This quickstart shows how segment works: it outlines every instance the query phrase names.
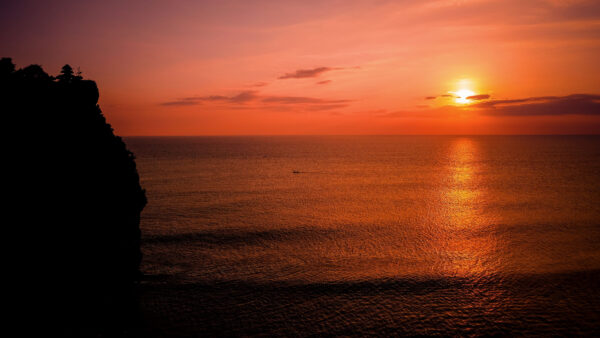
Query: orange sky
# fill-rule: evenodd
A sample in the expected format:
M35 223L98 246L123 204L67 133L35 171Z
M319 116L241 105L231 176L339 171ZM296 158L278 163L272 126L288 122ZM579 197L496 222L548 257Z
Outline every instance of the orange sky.
M346 0L288 1L139 1L3 1L0 10L0 56L12 57L18 67L38 63L54 75L65 62L82 69L84 76L96 80L101 90L100 107L120 135L334 134L551 134L600 133L600 1L558 0L350 1ZM470 89L477 99L462 99L468 103L456 103L456 91Z

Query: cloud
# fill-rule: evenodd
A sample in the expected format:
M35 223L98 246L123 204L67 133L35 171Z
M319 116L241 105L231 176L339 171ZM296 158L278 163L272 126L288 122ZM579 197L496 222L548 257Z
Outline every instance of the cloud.
M289 104L318 103L326 103L330 104L333 103L337 104L350 102L350 100L329 100L316 98L306 97L284 96L267 96L262 99L262 102L271 103Z
M600 95L592 94L573 94L566 96L552 96L534 97L519 99L491 100L471 105L470 107L480 111L480 114L496 116L519 116L582 115L600 115Z
M320 81L315 84L317 84L322 85L327 84L332 82L332 80L322 80L324 81Z
M195 101L179 100L175 100L177 101L169 101L160 103L159 105L164 106L185 106L196 105L199 103Z
M185 97L177 100L160 103L159 105L166 106L185 106L198 105L203 103L222 104L228 105L233 108L246 109L260 108L261 109L280 110L284 111L289 110L301 109L309 111L329 110L346 107L353 100L339 99L326 99L310 97L296 96L279 96L259 95L257 91L243 91L238 94L231 96L217 95Z
M299 69L293 72L284 74L284 75L278 77L278 79L287 79L310 78L314 78L319 76L323 73L335 70L344 70L361 69L361 66L354 66L350 67L319 67L311 69ZM325 84L331 82L331 80L326 80L322 81L316 83L318 84Z
M245 103L254 100L258 97L257 95L258 91L243 91L238 94L233 96L214 95L206 96L198 96L181 98L174 101L170 101L161 103L158 105L167 106L187 106L200 104L203 102L213 102L236 103Z
M483 100L491 98L489 94L477 94L479 95L475 95L466 97L466 99L471 100Z
M494 108L497 106L513 104L519 104L531 102L541 101L545 101L554 100L560 98L556 96L543 96L539 97L533 97L518 99L512 99L492 100L472 105L472 107L478 107L483 108L490 107ZM576 95L582 95L580 94L573 94Z
M454 95L446 94L441 94L443 95L435 96L427 96L423 98L426 100L434 100L438 98L452 98L456 97Z
M306 107L305 109L309 111L321 111L332 110L342 108L344 108L348 106L348 104L318 104L316 105L311 105Z
M261 108L281 110L282 106L286 111L285 107L291 107L294 109L299 109L307 111L323 111L337 109L347 107L352 100L338 99L324 99L309 97L281 96L266 96L260 101L267 105Z
M277 78L280 79L303 78L311 78L316 77L325 72L333 70L335 68L327 67L316 67L318 68L310 69L299 69L292 73L287 73Z
M258 97L256 94L258 92L252 91L244 91L239 94L234 96L230 98L228 98L228 101L232 103L243 103L254 100Z
M268 83L266 82L257 82L248 86L251 87L263 87L268 85Z

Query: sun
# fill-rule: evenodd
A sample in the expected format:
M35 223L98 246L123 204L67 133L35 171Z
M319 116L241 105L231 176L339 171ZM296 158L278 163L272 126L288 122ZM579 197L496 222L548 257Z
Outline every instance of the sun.
M476 93L471 90L467 89L461 89L459 90L451 93L455 94L455 102L459 104L467 104L471 102L471 101L468 97L476 95L474 94Z

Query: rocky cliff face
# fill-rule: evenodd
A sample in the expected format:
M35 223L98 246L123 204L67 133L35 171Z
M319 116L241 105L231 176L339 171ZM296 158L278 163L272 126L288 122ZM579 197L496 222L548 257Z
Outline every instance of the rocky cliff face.
M15 279L34 284L23 296L30 301L32 307L51 306L53 302L60 303L60 312L73 317L92 318L115 312L111 308L122 308L120 302L127 297L132 285L138 280L141 257L139 219L146 202L145 192L141 187L133 155L106 121L97 103L99 95L96 83L72 74L70 67L54 78L45 73L40 66L32 65L16 71L10 59L1 59L0 64L0 108L4 116L5 164L8 169L6 195L10 198L9 209L15 220L10 223L10 234L13 257L20 273L13 273Z

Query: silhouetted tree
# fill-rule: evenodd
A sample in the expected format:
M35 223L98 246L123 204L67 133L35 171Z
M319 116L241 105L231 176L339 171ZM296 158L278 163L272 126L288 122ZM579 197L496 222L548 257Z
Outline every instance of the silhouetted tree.
M99 95L95 81L78 80L70 66L64 65L57 82L38 65L31 65L16 71L11 59L5 58L0 61L0 110L4 114L3 135L7 142L3 162L8 170L7 183L2 192L11 199L6 209L13 214L11 226L5 227L4 238L8 240L14 267L7 275L16 280L15 296L27 315L39 314L32 319L36 324L46 316L51 324L62 329L71 328L70 334L77 335L77 329L115 325L124 315L124 311L132 306L132 289L140 275L139 267L141 262L139 216L146 203L145 193L140 185L134 157L120 137L116 136L97 105Z
M11 58L3 58L1 59L0 60L0 77L6 77L13 73L15 70L15 66L13 63Z
M62 67L60 75L56 76L57 80L60 82L64 83L68 83L72 82L75 78L72 67L68 64L66 64Z
M77 72L75 76L73 77L77 80L81 80L83 79L82 74L82 73L79 67L77 68Z
M24 82L31 82L46 83L53 78L45 72L40 65L33 64L21 69L16 71L16 75Z

